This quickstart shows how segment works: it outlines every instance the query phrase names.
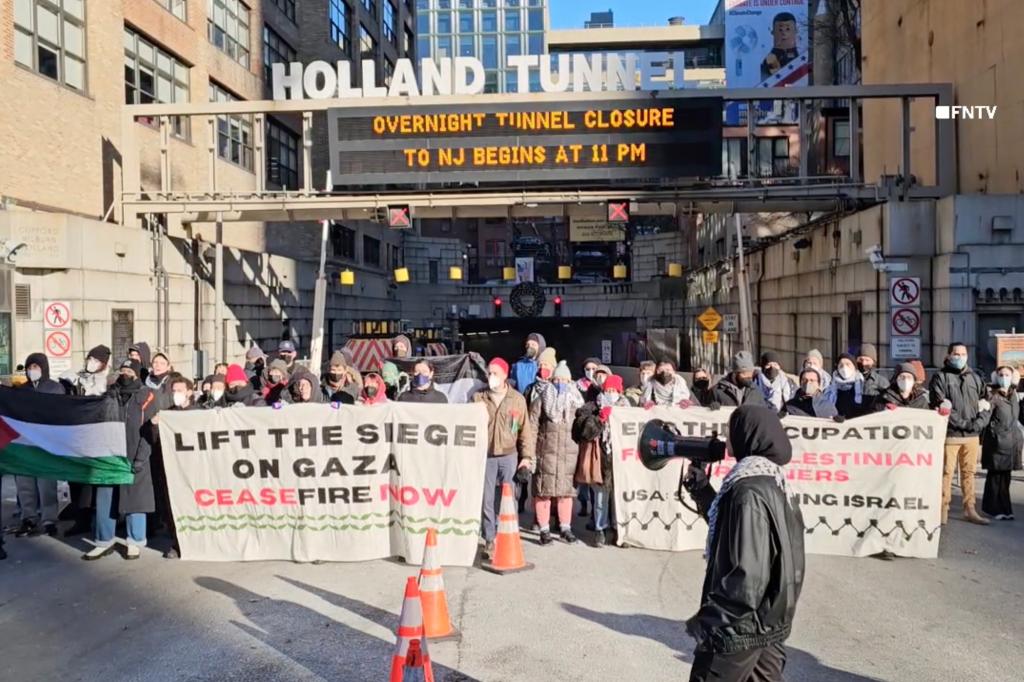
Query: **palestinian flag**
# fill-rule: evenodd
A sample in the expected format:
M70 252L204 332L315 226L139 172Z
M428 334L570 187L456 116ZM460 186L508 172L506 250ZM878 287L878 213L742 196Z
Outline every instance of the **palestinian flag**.
M486 363L479 354L473 352L466 354L428 357L423 358L430 362L434 370L434 387L446 395L450 403L468 403L472 394L487 386L488 371ZM385 361L394 363L400 371L412 376L416 362L422 358L389 358Z
M11 474L100 485L129 484L133 482L132 467L126 456L126 431L115 402L105 397L79 397L45 394L29 390L0 387L0 474Z

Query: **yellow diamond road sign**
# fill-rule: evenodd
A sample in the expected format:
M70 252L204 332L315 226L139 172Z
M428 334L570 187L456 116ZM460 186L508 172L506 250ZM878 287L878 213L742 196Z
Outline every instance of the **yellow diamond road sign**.
M719 325L723 318L713 307L708 307L697 319L706 330L711 331L715 330Z

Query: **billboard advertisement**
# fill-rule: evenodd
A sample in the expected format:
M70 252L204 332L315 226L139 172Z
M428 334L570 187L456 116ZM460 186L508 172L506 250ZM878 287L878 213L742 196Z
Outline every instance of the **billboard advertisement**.
M727 88L738 88L808 86L811 67L808 34L808 0L726 0L725 37ZM796 104L784 107L782 102L771 103L765 102L760 107L759 123L789 123L797 121ZM739 125L739 106L735 105L727 114L727 124Z

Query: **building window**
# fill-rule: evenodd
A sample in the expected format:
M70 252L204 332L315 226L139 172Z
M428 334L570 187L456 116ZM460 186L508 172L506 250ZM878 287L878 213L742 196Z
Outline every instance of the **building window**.
M482 31L486 33L493 33L497 32L498 23L497 16L497 12L492 10L485 10L481 12L481 21Z
M757 172L760 177L778 177L792 175L794 169L790 165L789 142L788 137L774 137L770 138L757 138Z
M330 0L329 7L329 13L330 33L331 39L347 56L350 52L350 47L348 25L348 7L344 0Z
M452 52L453 36L442 36L437 38L436 39L436 49L435 53L438 58L445 58L453 56Z
M237 165L247 170L253 171L253 147L252 124L251 116L239 115L220 115L218 119L218 156L222 159ZM211 81L209 85L209 101L217 102L241 101L238 97L230 93L217 84Z
M266 170L268 184L291 190L299 189L299 135L272 118L268 118L266 126Z
M522 55L522 38L520 34L508 34L506 37L506 56L518 55Z
M371 16L376 17L376 5L375 0L362 0L362 4L365 9Z
M421 39L430 33L430 15L424 12L422 12L417 15L417 32Z
M485 69L494 69L498 68L498 59L497 36L484 36L482 39L482 63Z
M848 119L832 120L832 152L834 157L846 157L850 156L850 147L851 143L850 136L850 125Z
M126 28L123 35L124 53L125 104L177 103L189 102L189 67L169 53L163 50L132 30ZM178 138L189 139L189 117L171 117L171 132ZM156 120L150 117L139 117L138 121L155 126Z
M368 235L363 235L363 263L370 266L380 267L381 263L381 241Z
M250 64L249 48L250 44L250 9L238 0L209 0L210 8L208 23L208 36L210 42L237 62L247 68Z
M727 138L722 140L722 147L723 151L722 162L723 175L728 178L735 179L743 176L745 164L745 140L740 138Z
M505 10L505 28L506 32L518 32L522 30L520 12L517 10Z
M405 27L404 32L403 52L408 58L413 58L414 44L415 40L412 31Z
M416 55L418 59L429 58L431 53L430 46L430 41L429 37L421 36L417 38L417 46Z
M395 29L397 10L390 0L384 0L384 7L383 30L384 39L397 47L397 35Z
M356 231L332 221L329 233L333 257L354 260L356 259Z
M371 59L375 58L376 52L376 42L366 27L362 24L360 24L360 54L362 59Z
M448 11L437 12L436 19L436 33L441 34L448 34L452 33L452 13Z
M458 11L458 24L460 33L472 33L474 30L474 16L472 10L468 11Z
M542 9L528 10L528 30L542 32L544 29L544 13Z
M394 74L395 68L395 64L389 59L385 57L384 64L384 84L389 87L390 87Z
M428 263L428 280L430 284L437 284L439 281L439 262L436 260L429 260Z
M297 60L296 51L275 31L264 23L263 36L263 60L265 85L269 92L272 79L272 64L277 63L288 64Z
M76 90L84 92L86 88L86 62L85 11L84 0L14 0L14 52L16 61L38 73Z
M484 247L484 252L485 266L504 266L506 263L506 244L504 240L486 240Z
M474 36L459 36L459 52L458 56L465 57L473 57L475 54Z
M296 20L296 0L272 0L273 4L278 7L285 16L294 23Z
M183 22L187 22L187 0L157 0L158 3L168 11Z
M533 55L537 55L544 54L544 33L530 33L528 36L528 54Z

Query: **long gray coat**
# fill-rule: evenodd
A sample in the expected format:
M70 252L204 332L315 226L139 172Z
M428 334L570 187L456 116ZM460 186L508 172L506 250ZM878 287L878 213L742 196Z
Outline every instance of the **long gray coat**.
M147 513L155 511L154 491L150 460L157 431L151 421L159 410L157 397L154 391L144 386L123 402L119 398L116 384L108 395L117 402L126 430L127 459L132 463L134 472L134 483L118 486L118 506L117 513L123 514L134 513Z
M552 422L543 411L543 400L538 396L530 403L529 412L530 418L536 437L536 469L533 479L532 491L535 497L572 497L576 495L574 477L579 448L572 438L572 428L576 408L571 409L560 423Z

